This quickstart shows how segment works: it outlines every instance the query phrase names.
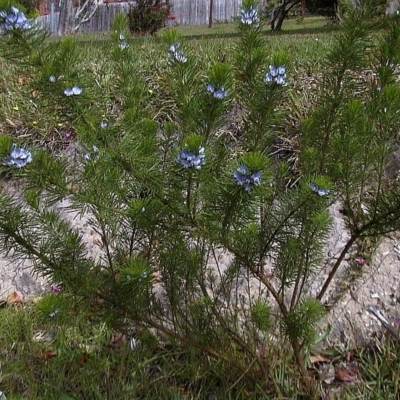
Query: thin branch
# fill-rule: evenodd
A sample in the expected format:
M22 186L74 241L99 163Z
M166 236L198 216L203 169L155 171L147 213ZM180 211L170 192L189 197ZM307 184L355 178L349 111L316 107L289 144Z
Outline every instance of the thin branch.
M77 10L75 14L75 20L79 20L77 25L74 27L74 31L78 30L80 26L84 23L89 21L97 10L98 8L98 2L95 0L86 0L84 4L81 6L77 7ZM83 16L80 15L84 12Z
M260 357L252 351L244 340L238 335L228 326L218 310L216 309L214 304L208 293L203 281L200 278L198 281L203 294L210 302L212 312L215 317L221 326L236 343L257 362L264 375L266 375L265 367Z
M321 300L329 286L338 269L347 253L350 249L351 247L359 236L359 234L353 234L350 238L346 244L337 260L324 283L324 284L316 298L316 299Z

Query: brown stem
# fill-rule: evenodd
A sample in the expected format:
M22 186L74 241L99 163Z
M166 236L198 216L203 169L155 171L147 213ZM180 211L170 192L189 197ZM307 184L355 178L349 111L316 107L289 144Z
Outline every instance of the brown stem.
M207 290L203 282L199 278L199 284L203 294L206 298L210 300L211 307L213 315L214 315L218 322L233 340L247 353L256 361L265 377L266 373L263 362L262 362L261 358L250 349L245 341L233 331L229 327L226 323L224 319L223 319L213 303L207 292Z
M316 299L321 300L328 288L340 265L349 250L359 236L358 234L353 234L348 241L346 245L343 249L341 253L329 274L327 279L325 281L319 293L316 298Z
M55 269L56 265L47 257L39 251L30 243L26 241L23 237L19 235L14 231L10 230L6 225L0 224L1 227L3 231L7 233L7 235L13 238L15 242L26 250L27 250L29 254L34 256L47 266Z
M156 322L149 317L144 315L139 315L141 316L136 316L135 320L137 320L144 324L145 324L158 330L167 336L171 337L178 340L180 342L185 343L198 349L204 352L217 359L223 360L229 364L233 361L221 353L220 353L210 348L203 346L196 341L192 341L189 337L183 336L178 333L177 332L166 327L161 323ZM101 292L97 290L96 294L99 298L113 306L122 310L129 315L129 311L119 305L117 305L114 299L109 297Z
M303 384L307 392L308 397L311 399L315 399L315 389L310 378L301 349L302 347L296 338L291 338L290 341L294 354L297 366L301 375L300 377Z
M251 266L249 268L254 275L258 277L258 278L267 288L274 298L278 305L281 311L283 316L287 316L288 312L287 308L284 302L283 296L278 293L275 288L271 283L269 279L260 271L256 268L255 268Z

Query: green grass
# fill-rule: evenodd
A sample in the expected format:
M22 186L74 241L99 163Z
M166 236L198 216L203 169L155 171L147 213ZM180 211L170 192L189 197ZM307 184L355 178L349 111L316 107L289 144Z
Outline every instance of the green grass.
M269 399L265 392L245 382L242 376L229 369L222 363L203 355L197 351L184 349L172 344L166 345L156 340L150 332L143 329L135 331L137 347L132 351L127 336L122 338L120 332L113 331L104 324L92 318L70 298L62 299L62 295L49 295L37 303L0 308L0 388L6 395L8 400L19 399L39 400L96 399L155 399L180 399L195 399L202 400L214 395L218 398L231 399ZM49 311L56 302L60 305L60 301L66 301L55 318L49 318ZM38 340L39 335L50 337L48 341Z
M25 90L28 85L24 82L25 74L17 73L16 69L0 58L0 66L2 73L0 80L0 130L4 133L10 133L31 142L42 144L61 140L64 131L69 127L67 120L62 120L48 112L44 113L40 112L34 90L28 94ZM288 59L288 66L293 77L292 82L297 82L297 74L303 75L309 72L316 73L320 68L321 61L328 48L332 45L335 33L330 27L326 27L326 20L322 18L309 18L300 23L290 19L284 26L285 30L280 33L270 33L266 25L265 32L265 38L271 55L278 51L287 53ZM228 62L232 60L233 48L238 37L233 24L216 24L210 29L205 26L197 27L181 26L177 28L183 36L183 42L188 52L202 60L205 68L216 60L224 60ZM135 55L132 61L139 72L144 75L149 83L149 87L156 94L163 79L162 60L166 61L167 53L165 46L158 37L133 37L129 41ZM109 40L107 34L88 34L84 35L76 35L82 60L82 68L91 69L98 80L106 80L110 73L110 68L107 62L107 56L109 49ZM154 95L155 107L159 108L160 96ZM51 43L59 38L48 38Z
M194 350L188 350L172 344L166 345L155 338L153 334L145 329L136 329L133 335L136 339L137 346L133 351L129 345L129 336L122 337L120 332L113 331L105 324L95 319L72 298L59 294L46 296L35 303L13 306L3 306L0 310L0 388L6 395L8 400L48 400L113 399L175 400L234 399L275 400L297 399L294 367L290 360L276 359L276 365L271 371L272 380L267 390L250 383L233 369ZM356 349L332 357L332 363L345 365L350 353L359 371L356 382L351 383L336 382L322 387L323 393L329 393L329 400L395 400L399 397L400 344L384 338L365 349ZM60 311L55 318L49 318L49 311L60 305ZM44 335L48 340L40 340Z
M320 17L307 17L302 20L292 19L285 21L281 32L270 32L270 28L267 22L265 21L263 30L266 34L273 35L280 35L289 34L297 31L304 32L308 32L312 33L314 31L318 33L326 31L332 30L332 26L326 18ZM236 23L214 23L210 29L208 26L195 26L177 25L176 28L184 37L198 37L219 36L232 35L236 34Z
M265 38L270 48L272 53L277 50L283 51L288 53L294 64L303 65L309 62L319 62L321 57L332 44L337 27L330 24L326 18L320 17L309 17L300 22L294 19L290 19L284 23L284 29L280 32L270 32L268 24L264 25ZM189 48L196 52L207 54L212 57L224 50L228 52L238 37L235 23L216 23L210 29L206 26L191 26L179 25L172 28L177 30ZM88 34L79 34L75 36L82 46L82 51L88 53L88 59L108 42L108 33ZM130 44L142 52L142 59L148 59L147 49L153 52L157 50L162 51L163 46L159 38L165 30L170 28L160 30L155 37L135 37L130 40ZM59 40L53 37L48 40Z

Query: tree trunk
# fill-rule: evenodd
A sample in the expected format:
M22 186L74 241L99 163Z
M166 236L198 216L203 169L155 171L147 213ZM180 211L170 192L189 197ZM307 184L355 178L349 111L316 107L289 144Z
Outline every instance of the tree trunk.
M271 30L274 31L280 31L282 28L283 23L289 12L293 7L301 2L301 0L284 0L278 8L273 10L271 19L270 24L271 22Z
M277 19L276 24L274 27L274 31L280 31L282 28L283 23L288 14L288 11L283 8L281 8L278 13L277 15Z
M333 22L335 23L339 23L341 22L340 7L339 2L340 1L336 0L333 3Z
M271 31L274 31L275 29L275 24L279 10L279 7L275 5L272 10L271 14L270 23Z
M72 0L60 0L60 10L59 19L58 30L57 32L58 36L62 36L68 34L70 34L72 30Z
M209 5L209 20L208 27L210 28L212 27L213 19L213 8L214 0L210 0Z

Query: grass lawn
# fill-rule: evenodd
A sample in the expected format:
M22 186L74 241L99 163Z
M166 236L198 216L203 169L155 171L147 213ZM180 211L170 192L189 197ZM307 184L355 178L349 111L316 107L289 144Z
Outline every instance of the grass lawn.
M300 21L293 19L286 21L281 32L270 32L268 25L266 23L264 30L266 39L271 47L271 53L277 50L287 52L296 65L319 62L325 51L332 43L337 27L330 24L326 18L320 17L309 17ZM238 35L235 23L216 23L210 29L206 26L189 26L179 25L175 27L188 45L196 48L196 53L199 49L205 49L208 55L213 50L218 53L221 49L227 50L233 45ZM90 49L102 47L108 39L108 34L104 33L96 34L80 34L76 35L77 40L83 44L83 50L90 51ZM165 28L157 33L156 37L137 37L133 39L131 45L136 46L142 50L150 49L153 52L155 48L161 50L162 47L157 39L161 35L163 31L170 28ZM50 38L50 40L59 40L56 38ZM142 57L147 57L144 53Z
M271 55L278 51L286 53L288 60L288 67L294 74L313 73L317 72L321 67L320 63L326 51L332 45L335 30L328 26L326 18L306 18L302 23L292 20L285 22L284 31L277 33L271 33L265 27L265 36ZM31 132L35 132L34 136L42 143L59 131L66 128L65 121L61 121L48 114L44 119L37 111L35 100L26 101L26 94L21 89L25 83L25 77L16 73L13 67L9 66L0 56L0 66L2 73L0 80L0 127L4 133L9 131L22 133L28 139L32 137ZM231 61L232 49L238 36L233 24L216 24L210 29L205 26L198 27L184 26L176 27L183 37L183 42L187 49L208 64L216 59L221 60ZM166 50L165 46L158 37L136 37L129 40L131 48L135 49L135 57L132 61L136 68L147 76L153 91L157 89L162 78L162 68L157 60L166 59ZM79 56L82 60L82 64L94 71L98 79L106 80L109 70L106 59L102 54L109 51L108 34L83 34L75 35L79 45ZM58 38L50 37L49 42L57 42ZM151 82L155 76L160 80L155 82Z
M314 31L318 34L334 29L327 19L322 17L308 17L301 20L293 19L289 19L284 22L283 29L281 32L271 32L267 21L264 25L264 32L272 35L279 35L292 34L298 31L303 34L307 32L311 33ZM236 25L233 23L214 23L212 27L204 26L191 26L179 25L175 28L185 37L197 36L204 37L215 35L219 36L236 34Z

